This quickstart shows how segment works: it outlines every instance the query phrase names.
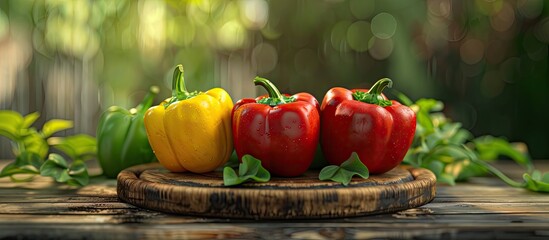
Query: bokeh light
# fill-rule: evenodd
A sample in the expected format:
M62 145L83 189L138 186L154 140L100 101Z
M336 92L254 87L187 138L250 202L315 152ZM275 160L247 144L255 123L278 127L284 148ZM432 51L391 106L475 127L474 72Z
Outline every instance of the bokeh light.
M372 35L371 30L370 32L371 24L366 21L358 21L353 23L348 27L346 36L347 42L352 49L358 52L363 52L368 50L368 42Z
M522 16L532 19L538 17L541 13L543 9L544 5L544 0L517 0L518 11L519 11Z
M385 12L383 12L378 14L372 19L371 24L371 30L374 35L378 38L383 39L388 39L392 37L395 33L397 29L397 22L393 15L390 14Z
M393 42L390 38L386 39L379 38L375 37L372 37L369 41L368 43L369 47L369 52L372 57L373 58L377 60L383 60L387 58L392 54L394 46Z
M510 4L506 3L504 3L500 11L491 16L490 21L491 26L497 31L502 32L509 30L514 23L515 21L515 13Z
M347 50L347 32L349 28L349 27L352 23L349 21L344 20L337 23L332 27L331 34L331 43L333 48L338 51L343 52Z
M217 36L217 40L221 47L230 50L235 50L243 46L246 40L246 30L238 21L234 20L224 24L218 31Z
M482 94L488 98L492 98L496 97L502 93L506 84L503 80L503 75L501 72L493 70L494 71L488 71L484 76L481 82L481 88Z
M350 0L349 3L349 8L352 14L352 15L358 19L366 19L371 16L374 12L375 8L375 1L354 0Z
M538 40L531 31L528 31L526 35L523 40L522 45L526 52L528 57L533 60L536 61L541 61L548 58L548 45L543 43L539 41Z
M547 18L545 18L539 22L536 26L534 34L540 42L542 42L546 44L549 44L549 17Z
M449 0L428 0L427 2L427 6L430 14L431 14L438 17L446 18L450 17L451 10L451 1Z
M176 45L182 47L190 45L194 40L196 33L196 29L195 25L191 23L188 19L182 16L177 16L172 18L167 21L167 35L171 42Z
M462 61L470 65L475 64L482 60L484 56L484 50L485 48L483 42L477 39L468 39L461 45L460 50L460 54Z
M475 0L475 2L476 6L479 11L480 12L485 15L491 16L497 13L502 9L504 0Z
M265 74L271 72L276 66L278 62L278 55L277 51L274 46L268 43L261 43L254 48L252 52L252 58L257 70L257 74Z
M253 97L262 92L250 80L257 75L269 78L284 92L308 91L321 100L328 89L335 86L351 88L368 87L378 78L389 77L395 81L394 89L403 92L414 100L423 97L439 98L447 104L450 117L461 122L475 134L489 133L518 141L524 141L531 147L533 156L549 158L549 138L541 133L548 129L545 122L549 114L541 110L549 108L549 48L549 3L544 0L484 0L462 1L440 0L413 1L327 0L274 1L264 0L192 0L188 1L166 0L100 0L90 1L48 0L4 0L0 8L0 109L11 109L26 113L39 110L45 117L67 118L75 121L75 128L69 131L94 134L99 114L112 104L132 108L150 85L159 85L161 90L159 100L170 95L172 67L181 62L184 66L189 88L195 90L224 87L235 101L244 97ZM0 153L9 152L7 144L0 139ZM502 123L495 124L487 116L500 116ZM532 114L542 114L534 118L523 117Z
M263 28L266 24L269 16L268 11L268 3L264 0L245 0L241 2L243 10L243 21L248 28L255 30Z

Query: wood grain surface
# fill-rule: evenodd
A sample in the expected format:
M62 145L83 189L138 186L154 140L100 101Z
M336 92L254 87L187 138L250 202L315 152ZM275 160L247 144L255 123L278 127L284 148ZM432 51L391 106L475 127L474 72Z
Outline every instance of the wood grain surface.
M138 207L118 200L116 189L117 180L100 177L92 178L89 185L79 188L70 187L56 183L49 178L37 176L32 182L20 183L11 182L9 178L0 178L0 239L189 239L511 239L549 239L549 194L534 193L520 188L513 188L506 185L500 180L490 176L473 178L468 182L461 182L454 186L438 184L435 198L429 203L416 208L391 213L331 219L277 220L257 220L218 218L209 218L159 212ZM504 161L493 163L516 180L521 179L523 169L514 164ZM549 160L536 161L536 167L542 171L549 171ZM89 170L93 176L101 172L98 166L90 166ZM0 160L0 168L12 161Z
M387 173L380 175L374 175L367 179L355 178L347 187L335 182L318 180L318 172L311 171L298 178L272 178L268 183L246 183L240 186L224 187L220 171L205 174L183 173L171 173L156 163L136 166L122 171L118 176L117 192L120 199L139 207L171 213L211 217L262 219L290 219L333 218L359 216L378 213L393 212L421 206L431 201L435 195L436 178L429 170L406 167L398 167Z

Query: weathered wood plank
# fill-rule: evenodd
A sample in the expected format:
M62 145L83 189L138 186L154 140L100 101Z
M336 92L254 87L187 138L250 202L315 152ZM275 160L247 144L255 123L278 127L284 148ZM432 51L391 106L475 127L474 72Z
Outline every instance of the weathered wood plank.
M549 202L532 204L530 203L507 203L503 204L485 203L459 202L454 202L450 203L431 203L420 208L427 208L433 211L433 214L482 214L505 213L522 213L526 214L533 213L549 213Z
M276 224L278 225L252 224L195 224L173 225L147 225L147 227L139 228L134 225L90 225L76 230L73 225L52 225L0 227L0 238L43 238L43 237L68 239L85 237L89 239L125 239L129 238L136 239L227 239L340 239L388 238L409 239L417 238L441 239L543 239L548 237L548 233L543 226L531 227L523 227L518 224L510 226L493 225L489 228L474 226L430 226L412 225L402 228L395 226L366 225L356 226L345 224L336 224L332 226L321 226L312 224L302 225Z
M549 196L540 194L539 196L534 196L528 197L520 196L498 195L466 197L437 197L430 203L457 203L461 202L476 203L492 203L496 204L517 203L529 203L533 204L540 203L545 203L549 202Z
M0 214L46 214L69 215L88 215L123 214L139 211L154 212L139 208L129 204L118 202L92 203L70 202L72 203L32 203L0 204ZM549 214L549 203L539 203L535 204L525 203L508 203L504 204L482 203L459 202L455 203L431 203L423 206L417 209L428 211L425 213L419 215L431 216L429 215L467 215L490 214Z
M121 202L116 196L109 197L97 196L67 195L33 195L29 196L23 195L16 195L0 196L0 203L14 203L12 204L21 203L100 203ZM529 203L533 204L540 203L545 203L549 202L549 196L542 194L530 196L497 195L488 196L484 195L479 196L459 197L437 197L430 203L460 203L465 201L469 203L491 203L495 204L518 203Z
M20 225L12 226L0 226L0 239L41 239L45 238L52 239L145 239L254 239L260 236L260 234L247 227L241 227L233 225L223 226L225 225L212 226L205 224L179 225L177 226L149 226L146 228L139 228L134 225L88 225L84 227L76 228L72 225L57 225L24 226Z
M103 203L120 202L117 197L107 197L99 196L101 197L96 196L90 197L91 196L71 195L68 196L50 195L21 196L12 195L10 196L4 196L0 199L0 203L12 204L23 203Z
M127 213L131 211L141 211L141 209L129 204L118 202L111 202L109 203L28 203L6 204L0 204L0 214L66 214L89 215L112 214L120 214Z
M256 220L252 223L269 226L269 225L283 227L305 227L313 225L327 227L375 227L416 227L443 226L447 225L467 227L483 226L490 227L495 225L510 224L525 226L549 226L549 214L545 213L533 213L529 214L519 213L513 213L499 214L496 213L492 214L465 214L443 215L408 215L404 218L397 215L406 216L401 214L386 214L363 217L332 219L304 220L280 221L282 220ZM248 224L252 221L237 219L203 218L189 216L173 215L150 211L128 211L124 213L116 213L95 215L89 214L84 215L48 214L0 214L0 226L5 225L14 225L25 224L29 225L52 224L115 224L128 223L148 225L153 225L158 224L167 225L197 223L224 224L228 223L237 224Z
M92 180L90 184L86 186L78 188L52 182L47 182L37 183L33 182L25 183L0 183L0 203L4 196L12 197L15 196L41 196L46 195L69 196L86 196L109 197L117 197L116 190L116 180L103 178Z
M69 239L148 239L188 238L195 239L227 238L292 239L382 238L412 239L410 238L434 239L549 239L549 194L532 193L526 190L509 187L496 178L490 177L473 178L468 183L459 183L455 186L438 185L436 198L430 203L421 207L392 214L384 214L361 217L315 220L271 221L256 221L232 219L208 218L167 214L143 209L119 202L116 193L116 181L99 178L93 178L91 184L82 188L72 188L53 182L49 179L40 177L35 182L25 183L12 183L6 178L0 179L0 239L34 239L38 238ZM505 170L515 177L520 177L521 170L507 163L503 163ZM549 171L549 162L542 162L541 170ZM0 161L0 169L4 162Z

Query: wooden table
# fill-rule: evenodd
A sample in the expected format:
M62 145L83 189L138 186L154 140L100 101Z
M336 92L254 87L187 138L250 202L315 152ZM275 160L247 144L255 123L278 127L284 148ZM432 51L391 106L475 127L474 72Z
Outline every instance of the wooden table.
M345 238L368 239L372 238L411 239L549 239L549 194L541 194L506 186L496 178L490 177L475 178L467 183L460 183L456 186L438 185L436 198L430 203L421 207L391 214L386 214L352 218L320 220L270 221L237 220L174 215L142 209L119 201L116 194L116 180L109 180L101 177L92 179L90 185L77 189L53 183L47 178L38 177L31 183L12 183L6 178L0 179L0 239L141 239L145 238L160 239L176 238L181 239L221 238L288 239L338 239ZM508 163L500 162L498 168L503 169L512 176L519 176L518 167ZM549 161L536 161L536 166L543 171L549 171ZM0 168L8 162L0 161ZM99 171L95 166L92 171Z

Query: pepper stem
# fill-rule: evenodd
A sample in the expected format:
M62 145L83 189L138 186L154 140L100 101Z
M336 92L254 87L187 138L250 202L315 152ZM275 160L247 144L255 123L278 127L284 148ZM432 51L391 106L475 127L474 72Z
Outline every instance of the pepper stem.
M172 82L172 96L170 100L163 104L166 109L170 104L182 100L185 100L196 96L202 92L195 91L191 92L187 91L187 90L184 79L184 71L183 67L180 63L179 66L178 64L174 70L174 72Z
M391 88L392 86L392 80L388 78L384 78L379 80L369 89L368 93L371 94L381 95L381 94L385 87L387 87Z
M137 113L144 113L147 109L151 107L154 99L159 92L159 88L156 86L151 86L148 93L147 94L144 98L142 102L135 108Z
M280 92L273 83L266 79L256 76L253 82L256 86L260 85L266 89L270 97L262 98L258 100L257 99L257 103L264 104L266 104L273 107L282 104L290 103L296 101L296 99L293 95L288 97L280 93Z
M270 98L274 100L279 100L283 101L280 103L285 103L283 97L283 96L273 83L267 79L256 76L253 82L256 86L260 85L266 89L269 95L269 99Z
M178 64L174 70L174 72L172 82L172 97L177 98L182 95L187 95L188 93L184 80L184 71L183 67L180 63L179 66Z
M392 82L393 81L388 78L384 78L377 81L368 92L365 92L357 91L352 94L355 100L367 103L379 105L379 106L384 107L391 106L392 102L388 100L383 97L382 92L383 91L385 87L392 87Z

